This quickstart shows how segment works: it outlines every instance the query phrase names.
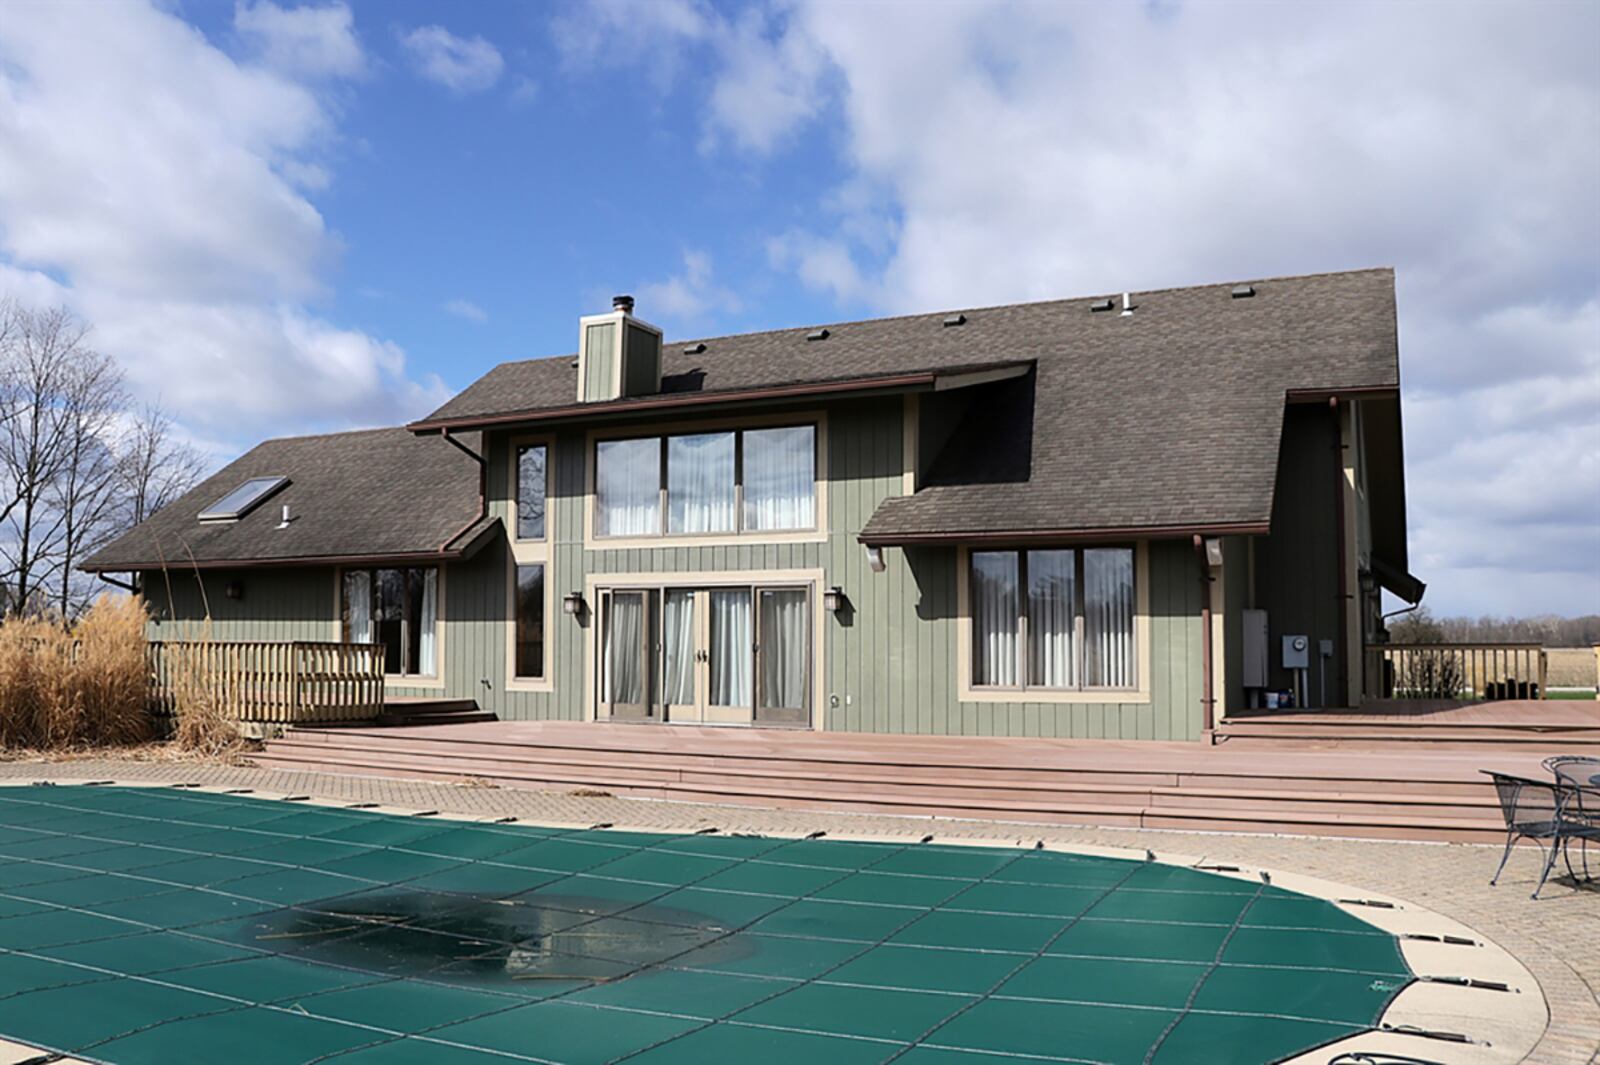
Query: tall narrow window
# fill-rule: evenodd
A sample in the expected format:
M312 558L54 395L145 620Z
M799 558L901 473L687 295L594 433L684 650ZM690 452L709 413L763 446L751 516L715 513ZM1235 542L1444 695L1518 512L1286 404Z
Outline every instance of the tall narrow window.
M545 536L546 512L546 447L540 444L519 446L516 450L517 472L517 486L516 535L519 540L542 540Z
M1135 634L1136 613L1134 550L1110 548L972 552L969 574L969 619L971 634L971 682L974 686L1038 689L1130 689L1136 687Z
M515 654L514 677L541 679L544 675L545 643L545 568L543 564L519 565L515 573Z
M972 668L974 685L1014 686L1018 683L1017 672L1018 651L1017 644L1019 615L1018 600L1019 569L1017 552L975 552L972 556L971 583L972 625Z
M660 533L661 442L658 437L629 440L605 441L598 444L596 462L597 511L599 534L603 536L626 536L655 535Z
M768 531L810 529L816 525L815 485L816 477L815 432L811 425L747 431L743 434L744 456L744 527L749 530Z
M735 528L735 437L732 431L669 437L667 443L667 491L668 513L667 529L669 533L701 533L732 532Z

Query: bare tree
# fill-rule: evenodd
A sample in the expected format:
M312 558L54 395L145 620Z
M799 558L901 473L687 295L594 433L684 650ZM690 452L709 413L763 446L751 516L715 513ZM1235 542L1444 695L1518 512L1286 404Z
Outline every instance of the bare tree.
M141 410L123 439L120 484L128 508L123 518L129 527L143 521L170 502L193 488L203 478L205 457L193 447L175 438L173 420L160 406L148 405Z
M93 599L93 582L75 571L74 566L121 527L122 495L120 483L123 463L111 446L115 424L127 404L119 373L110 361L95 353L88 353L73 380L73 387L63 400L68 443L62 467L47 496L51 525L43 531L53 542L52 561L57 567L58 606L63 616L72 617Z
M62 523L49 513L51 497L72 462L81 397L101 390L117 375L110 361L90 351L83 342L88 328L62 307L39 311L12 304L5 309L8 322L0 333L5 345L0 352L0 370L5 416L0 425L0 479L5 489L0 511L0 559L4 560L13 611L35 607L40 588L60 565L55 555Z

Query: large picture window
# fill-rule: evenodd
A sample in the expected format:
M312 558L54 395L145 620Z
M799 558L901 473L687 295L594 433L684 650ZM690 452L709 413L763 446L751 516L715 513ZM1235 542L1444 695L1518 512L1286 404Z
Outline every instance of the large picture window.
M817 429L810 424L769 428L679 434L597 442L595 453L595 530L598 537L690 536L803 531L817 528Z
M970 570L971 682L974 687L1065 690L1128 689L1136 687L1134 556L1133 548L1107 548L972 552Z
M408 568L345 570L342 582L342 612L344 637L348 642L382 644L385 674L397 676L437 676L438 567Z

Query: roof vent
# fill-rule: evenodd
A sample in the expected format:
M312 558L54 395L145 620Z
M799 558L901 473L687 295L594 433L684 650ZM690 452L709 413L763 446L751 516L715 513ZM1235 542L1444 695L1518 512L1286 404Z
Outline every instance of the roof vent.
M822 328L809 333L806 337L807 341L817 341L826 340L830 335L830 330L826 328Z
M626 294L615 295L612 300L613 310L626 314L632 314L635 303L634 297Z
M1113 310L1114 304L1112 299L1106 298L1091 303L1090 308L1091 312L1101 312Z
M286 503L282 505L281 515L281 519L276 528L280 530L288 528L292 523L294 519L291 515L290 505Z
M706 344L702 342L697 342L684 349L684 353L690 355L697 355L706 352Z
M1131 301L1131 293L1125 292L1122 295L1122 308L1119 317L1131 316L1135 308Z
M946 316L943 320L943 327L949 327L960 326L966 324L967 319L964 313L959 313Z
M1256 291L1253 285L1246 284L1234 286L1231 291L1231 298L1236 299L1252 298L1256 295Z

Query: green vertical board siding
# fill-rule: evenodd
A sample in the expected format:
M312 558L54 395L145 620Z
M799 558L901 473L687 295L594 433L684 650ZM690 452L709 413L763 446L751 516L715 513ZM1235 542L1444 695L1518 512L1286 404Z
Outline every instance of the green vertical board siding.
M616 393L616 385L613 379L613 368L616 348L615 323L609 322L587 326L584 358L585 366L584 399L594 401L613 398Z
M551 482L547 512L551 614L546 624L554 691L536 692L506 690L509 544L502 536L468 560L446 567L443 646L444 688L388 686L392 694L471 698L508 720L583 719L585 645L594 638L594 603L581 621L560 611L564 594L583 590L590 574L748 570L756 581L763 570L822 570L824 587L839 586L846 596L845 610L823 618L823 683L813 713L829 730L907 733L1177 740L1198 738L1201 719L1199 589L1192 547L1184 540L1149 544L1151 699L1149 703L975 703L958 701L955 548L886 548L887 571L873 574L857 535L880 502L903 491L901 401L895 397L835 403L828 414L829 535L819 542L591 550L583 548L586 433L564 430L554 442L549 463ZM328 639L335 629L335 570L262 570L245 576L246 598L218 610L224 575L207 576L219 639ZM487 435L489 511L510 528L511 436ZM178 596L183 616L201 616L195 596Z
M172 640L199 637L209 608L209 636L216 641L324 641L338 639L334 570L327 568L279 568L248 570L186 570L175 566L168 573L148 572L141 579L153 618L149 628L151 638ZM240 598L228 597L229 586L236 588Z

